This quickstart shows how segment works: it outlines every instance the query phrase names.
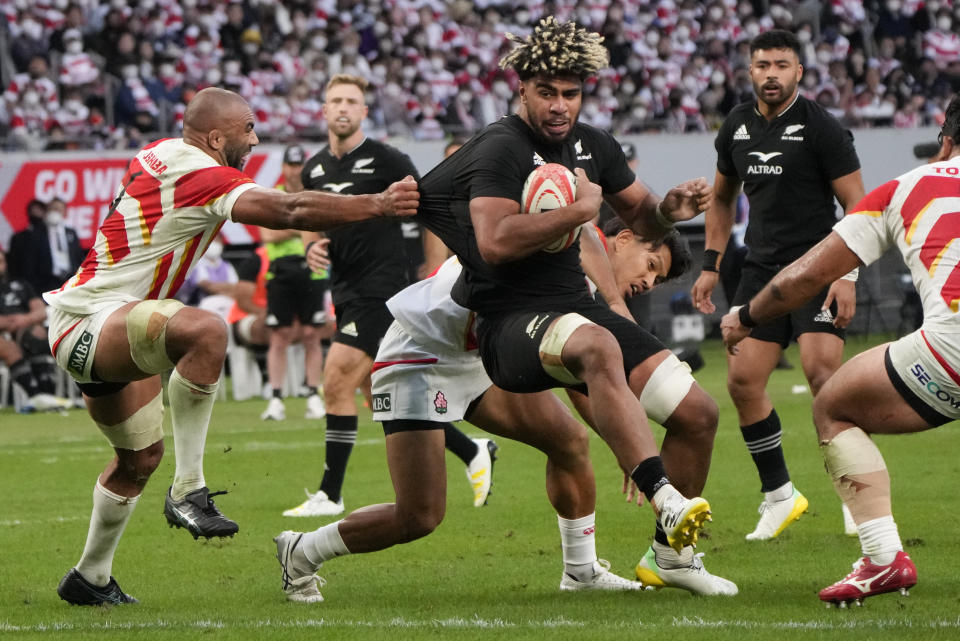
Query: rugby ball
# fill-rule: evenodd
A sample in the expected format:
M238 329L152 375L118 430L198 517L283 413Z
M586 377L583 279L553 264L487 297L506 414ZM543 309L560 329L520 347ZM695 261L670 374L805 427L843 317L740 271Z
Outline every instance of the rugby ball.
M570 205L575 200L577 180L575 175L563 165L556 163L548 163L537 167L526 179L521 196L521 212L535 214L544 213ZM552 253L561 251L571 246L576 240L580 232L579 226L543 248L543 251Z

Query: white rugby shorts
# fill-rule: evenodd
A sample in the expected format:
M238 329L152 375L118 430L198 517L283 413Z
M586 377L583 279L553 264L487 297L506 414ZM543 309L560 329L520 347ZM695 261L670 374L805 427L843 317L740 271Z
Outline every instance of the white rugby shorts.
M117 302L91 315L77 315L51 307L48 315L49 323L48 338L53 356L60 367L69 373L74 380L80 383L100 382L91 378L95 351L105 322L112 313L127 303Z
M895 372L914 395L937 413L953 420L960 419L960 343L958 334L948 334L922 328L890 344L888 353Z
M373 418L378 421L399 420L421 420L437 422L451 422L463 420L469 405L491 387L492 383L484 370L479 354L475 351L453 352L437 348L431 349L421 345L407 334L395 320L388 329L379 347L371 378L372 386Z

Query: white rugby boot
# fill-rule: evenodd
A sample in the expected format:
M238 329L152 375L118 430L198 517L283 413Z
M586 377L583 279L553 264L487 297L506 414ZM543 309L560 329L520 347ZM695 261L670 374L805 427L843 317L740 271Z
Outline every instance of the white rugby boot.
M491 492L494 461L498 460L496 454L499 448L493 440L484 438L472 439L478 447L478 451L466 468L466 475L474 496L474 506L479 507L485 505Z
M610 563L603 559L598 559L594 564L594 574L589 580L581 581L564 572L560 583L559 590L564 591L596 590L619 591L642 590L641 583L623 578L610 572Z
M288 509L283 512L283 516L298 517L335 516L344 512L343 498L336 502L332 501L324 491L318 490L315 494L305 490L308 499L296 507Z
M686 498L671 486L666 486L657 492L654 503L658 513L658 519L667 537L670 546L679 552L684 546L696 546L700 531L705 523L712 520L709 503L701 497ZM663 491L663 496L658 496Z
M684 547L679 553L671 547L654 541L652 545L636 567L635 574L642 585L646 588L660 589L667 587L682 589L696 595L707 596L720 595L731 596L739 593L736 584L726 579L712 574L705 569L702 561L703 553L695 553L692 546Z
M293 556L295 550L303 537L303 533L288 530L281 533L273 539L277 546L277 557L282 569L282 587L288 600L303 603L316 603L324 600L319 588L325 585L325 580L314 573L306 573L296 567Z
M793 495L789 498L781 501L769 502L765 500L761 503L758 512L762 515L754 531L745 536L746 540L770 540L780 535L793 521L798 520L803 513L807 511L809 505L808 500L794 487Z
M261 415L261 420L273 420L280 421L285 420L285 407L283 402L280 398L272 397L269 401L267 407Z
M307 398L305 416L306 419L322 419L326 414L326 410L324 402L322 398L319 394L312 394Z

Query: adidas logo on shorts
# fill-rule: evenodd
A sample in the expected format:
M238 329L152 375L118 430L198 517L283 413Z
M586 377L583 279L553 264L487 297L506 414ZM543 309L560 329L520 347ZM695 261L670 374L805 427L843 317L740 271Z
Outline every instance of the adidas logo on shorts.
M828 309L824 309L819 312L814 318L814 322L833 323L834 319L833 315Z
M354 337L358 337L358 330L355 322L350 322L341 329L339 330L342 334Z
M738 129L734 133L733 140L750 140L750 136L746 128L745 124L741 124Z

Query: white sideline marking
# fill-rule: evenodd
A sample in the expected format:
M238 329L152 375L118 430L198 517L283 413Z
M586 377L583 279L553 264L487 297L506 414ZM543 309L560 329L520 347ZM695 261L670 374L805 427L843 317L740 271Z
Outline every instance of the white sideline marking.
M50 518L33 520L9 519L0 520L0 527L16 527L26 525L32 526L39 524L60 523L78 521L89 520L89 515L84 516L59 516Z
M58 622L20 625L0 621L0 632L48 632L169 629L237 629L380 628L389 629L404 628L441 629L445 628L468 629L543 629L596 627L597 623L572 620L561 617L553 619L510 621L499 618L487 619L476 617L470 619L460 618L417 620L397 617L383 620L344 620L336 619L270 620L235 621L227 622L216 620L178 621L158 620L142 622L70 623ZM763 622L744 620L711 620L695 617L673 618L672 623L650 624L635 619L626 621L611 621L601 627L619 629L659 629L698 627L768 630L800 629L807 630L893 629L960 629L960 618L913 621L894 619L846 619L835 621L826 620Z

